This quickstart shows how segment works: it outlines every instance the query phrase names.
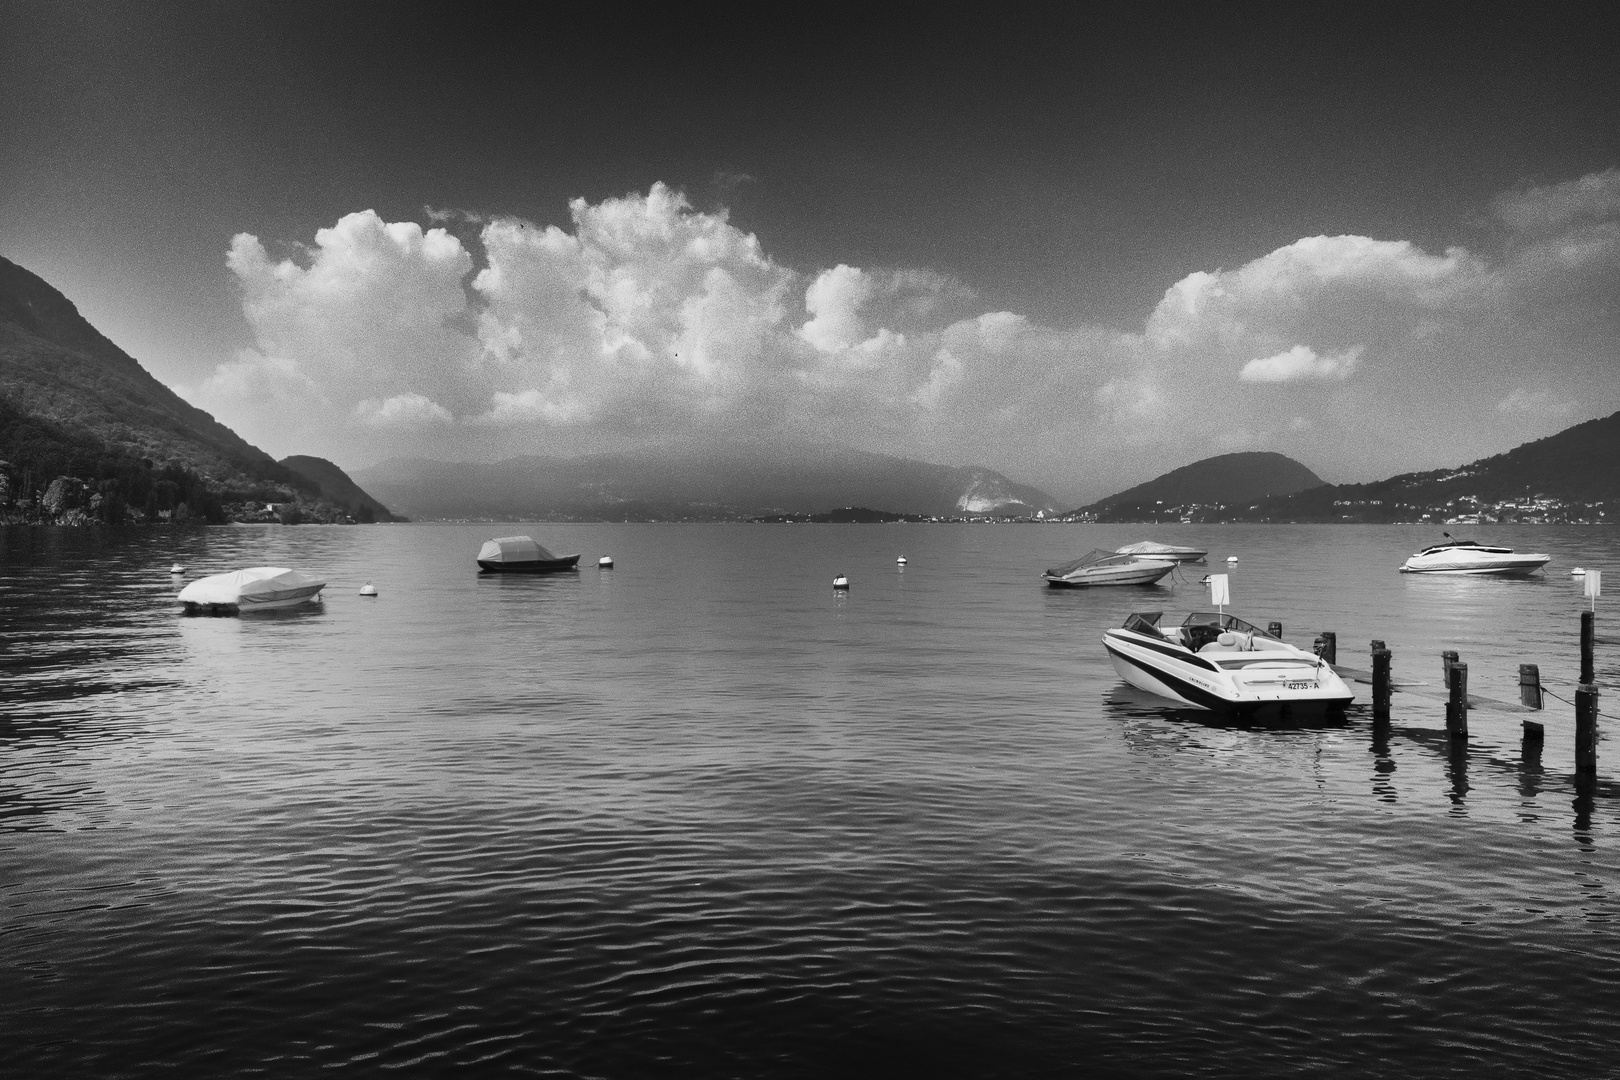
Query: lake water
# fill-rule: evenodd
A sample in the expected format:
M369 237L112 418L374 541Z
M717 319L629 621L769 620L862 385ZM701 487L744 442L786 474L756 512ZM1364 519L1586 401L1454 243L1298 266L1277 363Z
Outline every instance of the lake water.
M599 1077L936 1076L1616 1076L1620 1064L1620 743L1601 743L1597 785L1576 787L1570 707L1550 700L1546 750L1526 761L1516 715L1475 713L1466 752L1448 752L1440 701L1397 695L1392 732L1380 739L1358 701L1346 725L1286 730L1227 727L1122 687L1098 640L1131 610L1204 608L1198 577L1233 553L1233 611L1305 645L1322 628L1338 632L1340 662L1365 666L1368 639L1388 641L1397 677L1439 685L1439 651L1460 650L1474 693L1516 701L1518 663L1538 662L1549 689L1572 698L1581 596L1570 566L1620 567L1615 529L1491 527L1481 538L1555 555L1545 577L1522 581L1410 578L1395 567L1438 534L1416 527L414 525L149 531L0 528L0 1075L21 1076L320 1076L332 1070ZM293 565L330 581L324 604L304 614L182 618L167 567L178 559L192 578L252 564ZM1046 565L1144 537L1210 546L1212 562L1171 587L1052 592L1036 576ZM524 532L583 559L580 573L553 578L479 577L472 558L485 537ZM1598 676L1609 712L1620 678L1613 619L1599 601Z

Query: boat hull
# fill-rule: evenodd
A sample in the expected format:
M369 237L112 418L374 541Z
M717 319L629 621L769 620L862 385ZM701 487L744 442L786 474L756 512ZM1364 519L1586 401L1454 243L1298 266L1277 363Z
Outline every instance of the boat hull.
M1401 566L1400 572L1414 574L1465 576L1527 577L1542 569L1551 560L1549 555L1497 556L1489 561L1441 560L1423 560L1415 557Z
M519 574L539 574L556 573L576 569L580 556L575 554L551 560L529 560L517 562L504 562L493 560L477 560L481 572Z
M199 603L181 601L186 614L249 614L255 612L290 608L320 601L320 593L324 587L324 583L270 599L257 600L245 597L234 603Z
M1341 713L1355 698L1341 678L1325 665L1297 666L1296 678L1289 680L1289 668L1278 668L1276 683L1261 690L1247 685L1232 673L1187 650L1151 641L1129 631L1109 630L1104 637L1104 646L1117 673L1130 685L1184 707L1244 717L1311 718ZM1290 655L1277 657L1280 664L1305 658L1292 649ZM1256 665L1266 663L1266 657L1255 655ZM1290 681L1307 685L1289 686ZM1274 674L1269 668L1260 674Z
M1042 576L1052 588L1083 588L1101 586L1153 585L1172 571L1176 563L1170 562L1154 562L1125 567L1103 567L1091 570L1083 570L1070 575L1056 576L1049 573Z

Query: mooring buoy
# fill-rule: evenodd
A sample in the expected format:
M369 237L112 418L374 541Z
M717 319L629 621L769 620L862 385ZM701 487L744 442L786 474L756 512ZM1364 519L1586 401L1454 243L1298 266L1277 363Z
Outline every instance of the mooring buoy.
M179 575L186 572L186 567L178 563L171 564L170 571L171 575Z
M905 566L908 561L904 555L900 555L896 561L898 566Z
M846 575L840 574L833 579L833 586L834 590L849 590L849 581Z
M610 556L603 556L598 559L598 564L599 569L612 569L614 566L614 559Z
M371 582L367 581L359 591L359 595L363 597L376 597L379 595L376 587Z

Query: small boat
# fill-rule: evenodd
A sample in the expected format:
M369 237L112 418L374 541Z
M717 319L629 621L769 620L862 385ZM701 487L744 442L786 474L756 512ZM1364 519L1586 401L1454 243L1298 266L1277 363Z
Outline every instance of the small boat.
M1130 554L1143 556L1155 559L1163 559L1175 562L1205 562L1209 551L1190 547L1177 546L1148 541L1143 541L1116 549L1117 554Z
M1586 573L1585 569L1581 567L1575 567L1570 572L1572 577L1584 577Z
M1117 585L1151 585L1170 573L1176 566L1176 562L1163 559L1151 559L1138 556L1098 550L1094 550L1072 562L1046 570L1043 577L1052 588L1066 588Z
M1483 545L1471 540L1458 540L1443 532L1448 542L1427 548L1412 556L1400 568L1401 573L1409 573L1517 577L1527 576L1539 570L1551 560L1548 554L1516 554L1512 548Z
M491 539L485 542L476 558L482 572L505 573L551 573L576 569L580 554L556 556L537 543L533 538L526 535Z
M1328 663L1314 653L1293 646L1239 618L1225 613L1203 612L1191 613L1179 627L1161 629L1162 612L1131 613L1121 628L1107 630L1102 641L1117 672L1130 685L1183 705L1250 718L1262 713L1293 719L1340 712L1354 699L1354 693Z
M186 571L186 567L178 563L171 564L170 571L171 575L183 575Z
M231 614L286 608L319 601L319 595L326 583L298 571L282 567L255 567L202 578L189 584L177 595L187 614Z
M379 594L377 588L368 580L359 591L360 597L371 597L376 598Z

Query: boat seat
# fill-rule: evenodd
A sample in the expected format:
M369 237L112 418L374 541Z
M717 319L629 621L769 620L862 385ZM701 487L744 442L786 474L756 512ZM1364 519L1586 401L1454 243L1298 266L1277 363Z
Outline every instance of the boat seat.
M1253 639L1251 635L1229 631L1224 631L1219 634L1214 641L1199 648L1198 652L1202 654L1215 653L1234 653L1254 651Z

